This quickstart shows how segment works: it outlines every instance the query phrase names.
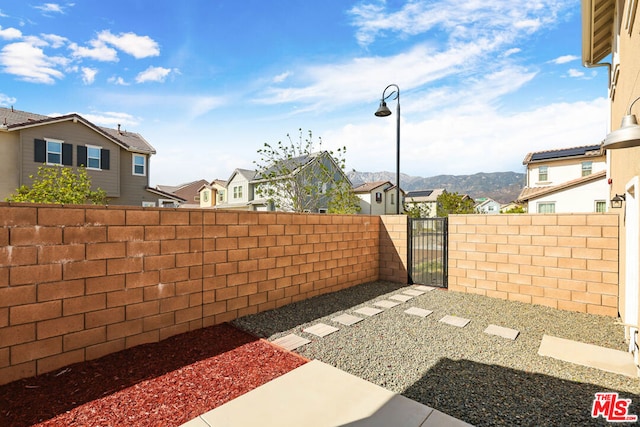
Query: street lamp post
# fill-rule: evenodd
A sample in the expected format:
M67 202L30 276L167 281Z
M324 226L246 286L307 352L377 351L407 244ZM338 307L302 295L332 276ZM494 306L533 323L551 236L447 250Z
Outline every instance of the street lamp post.
M395 98L397 101L396 128L396 207L396 214L400 214L400 202L401 204L400 195L400 88L395 84L390 84L383 91L379 107L375 114L378 117L386 117L392 114L386 104L386 100L395 94ZM387 90L392 87L396 89L387 95L386 94Z

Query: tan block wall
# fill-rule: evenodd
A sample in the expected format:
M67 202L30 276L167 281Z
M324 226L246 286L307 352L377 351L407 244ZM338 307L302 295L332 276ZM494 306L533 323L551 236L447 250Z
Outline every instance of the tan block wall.
M449 217L449 290L476 293L492 297L543 305L559 309L612 316L618 316L618 214L546 214L540 215L458 215Z
M407 236L408 228L408 217L405 215L386 215L380 217L380 279L400 283L407 283L408 279L407 253L408 247Z
M231 320L241 316L274 308L296 301L379 279L379 246L381 229L379 217L360 215L328 215L118 207L70 207L0 203L0 384L58 369L66 365L95 358L141 344L158 341L179 333Z

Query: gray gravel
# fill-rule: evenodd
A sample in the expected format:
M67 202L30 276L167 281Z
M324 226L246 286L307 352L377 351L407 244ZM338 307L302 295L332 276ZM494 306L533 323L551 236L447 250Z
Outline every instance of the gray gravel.
M475 425L529 425L534 426L607 425L603 418L591 419L591 406L596 392L618 391L621 398L632 398L629 414L640 415L640 380L539 356L537 352L544 334L622 350L626 349L623 328L614 324L615 318L562 311L546 307L436 289L351 326L341 325L329 320L342 313L355 314L354 310L414 287L386 282L376 282L321 296L273 310L241 318L233 322L238 327L271 341L291 333L310 339L311 343L297 349L298 354L310 359L317 359L376 384ZM520 334L515 341L482 333L489 323L519 330ZM338 327L339 331L322 338L301 331L319 322ZM446 314L472 319L466 327L459 328L439 322ZM410 306L433 310L430 316L423 318L404 313Z

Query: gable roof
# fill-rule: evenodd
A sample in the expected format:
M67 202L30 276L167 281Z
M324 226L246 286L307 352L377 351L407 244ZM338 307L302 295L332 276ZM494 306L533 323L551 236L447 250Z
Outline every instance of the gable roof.
M232 173L228 180L226 182L225 186L227 186L233 179L236 175L240 175L248 181L252 181L255 177L257 173L255 170L250 170L246 169L236 168Z
M571 158L590 157L595 157L604 155L602 144L591 145L583 146L535 152L528 153L522 163L526 165L530 163L548 160L558 160Z
M158 190L173 194L186 200L190 200L199 193L200 188L209 183L206 180L202 179L200 180L194 181L187 183L181 184L177 186L159 185L155 186Z
M560 191L585 184L594 181L606 178L606 170L603 170L584 177L582 177L553 186L539 187L525 187L521 192L516 201L521 203Z
M411 191L407 192L405 196L406 202L433 202L437 201L437 197L443 193L446 189L431 189L429 190L423 190Z
M253 183L258 183L263 182L271 178L274 178L270 175L275 175L274 177L283 178L287 176L294 176L313 162L323 157L328 159L334 165L335 169L340 172L344 180L351 186L351 181L340 167L336 163L333 157L326 151L321 151L281 160L274 162L274 164L262 171L256 171L253 179ZM288 174L284 176L280 175L281 172L288 172Z
M81 123L128 151L149 154L155 154L156 150L138 133L130 132L98 126L92 123L78 114L74 113L55 117L48 116L16 110L12 108L6 108L0 107L0 129L4 128L8 131L14 131L23 129L68 121L76 123Z
M374 182L364 183L356 187L352 190L356 193L366 193L370 192L375 189L384 185L387 184L391 187L395 187L388 181L378 181Z

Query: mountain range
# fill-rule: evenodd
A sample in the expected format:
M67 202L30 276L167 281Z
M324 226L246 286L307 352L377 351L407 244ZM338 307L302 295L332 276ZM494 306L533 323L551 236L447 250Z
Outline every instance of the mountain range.
M441 175L430 177L411 176L406 174L401 174L400 178L402 190L407 191L425 190L443 188L452 193L466 194L475 199L487 197L504 204L515 200L525 185L525 174L513 172L497 172L487 173L482 172L471 175ZM368 172L350 171L347 175L355 187L366 182L387 181L394 183L397 175L393 172Z

